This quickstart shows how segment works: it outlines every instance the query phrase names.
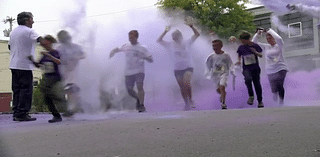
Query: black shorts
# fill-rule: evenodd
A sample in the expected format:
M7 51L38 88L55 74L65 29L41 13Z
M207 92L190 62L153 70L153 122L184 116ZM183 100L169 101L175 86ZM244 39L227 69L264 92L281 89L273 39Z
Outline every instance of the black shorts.
M126 76L125 77L125 81L126 87L133 87L135 83L142 83L142 85L145 77L145 74L143 73L139 73L137 74Z
M176 78L176 79L183 78L184 74L188 71L193 73L193 68L186 68L188 69L180 70L174 70L174 74Z

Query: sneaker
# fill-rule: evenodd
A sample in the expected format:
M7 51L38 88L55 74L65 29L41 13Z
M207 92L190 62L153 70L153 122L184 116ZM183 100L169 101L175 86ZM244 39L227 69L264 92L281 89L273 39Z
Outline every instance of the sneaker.
M264 106L263 102L259 102L258 107L259 108L264 108Z
M47 121L50 123L61 122L62 120L62 118L60 117L54 117L50 120Z
M67 111L61 115L64 117L70 117L74 115L74 113L70 111Z
M35 121L36 119L37 118L32 118L30 115L26 114L21 116L17 117L19 116L13 118L14 121Z
M190 107L192 108L196 108L195 103L194 105L193 101L190 101Z
M184 111L189 111L191 109L189 104L186 104L184 108Z
M222 105L221 103L221 106L222 110L226 110L227 109L227 105L223 103Z
M136 110L139 110L140 106L140 104L138 100L137 99L136 106Z
M252 96L251 95L248 99L247 103L250 105L253 105L254 97Z
M64 88L65 92L70 93L76 93L80 91L80 88L76 85L73 83L68 83Z
M279 103L282 107L284 104L284 100L280 98Z
M141 112L146 112L146 109L144 105L142 103L141 105L139 105L138 110L139 114Z

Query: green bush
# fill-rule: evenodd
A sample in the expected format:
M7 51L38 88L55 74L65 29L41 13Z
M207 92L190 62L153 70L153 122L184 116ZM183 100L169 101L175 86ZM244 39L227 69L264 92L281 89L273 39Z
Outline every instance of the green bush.
M33 96L31 112L33 113L42 112L47 112L49 111L47 106L46 105L44 101L44 96L42 92L41 93L40 88L44 85L44 81L43 83L42 79L39 79L39 83L34 87L33 92ZM42 77L43 79L43 74Z
M44 112L49 112L47 105L45 103L44 99L44 95L41 91L41 87L45 86L44 85L44 83L43 79L40 79L38 84L34 87L33 92L33 96L31 112L33 113ZM64 98L64 94L63 87L61 83L58 83L53 89L54 91L58 93L60 98ZM54 102L58 111L61 112L65 112L67 107L66 108L66 104L62 103L58 103L60 102L54 100ZM43 75L42 78L44 77Z

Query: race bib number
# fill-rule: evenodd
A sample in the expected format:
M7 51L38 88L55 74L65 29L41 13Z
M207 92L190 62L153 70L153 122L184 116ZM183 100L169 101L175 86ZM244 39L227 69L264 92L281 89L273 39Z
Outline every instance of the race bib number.
M274 63L278 62L279 59L276 57L267 57L267 61L270 63Z
M255 64L257 63L256 58L254 54L250 54L250 55L243 56L244 61L244 65L248 65Z
M224 65L215 65L213 72L215 74L217 74L224 73L226 68L225 67Z
M46 73L54 73L54 64L51 62L46 62L44 63L43 72Z

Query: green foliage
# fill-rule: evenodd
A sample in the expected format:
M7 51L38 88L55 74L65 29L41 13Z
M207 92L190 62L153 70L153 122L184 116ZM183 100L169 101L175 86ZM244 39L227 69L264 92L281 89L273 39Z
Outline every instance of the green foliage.
M46 105L45 106L44 98L43 94L40 89L41 89L42 86L44 86L44 81L42 81L42 79L40 79L38 85L35 86L33 90L33 96L31 112L47 112L49 111ZM43 78L43 76L41 77Z
M249 2L249 0L158 0L157 4L160 8L165 10L166 12L170 12L174 10L181 9L185 12L185 14L199 20L200 25L203 26L203 31L208 32L213 32L223 38L227 38L231 36L235 36L244 30L251 32L254 32L255 26L252 21L253 21L253 15L249 12L245 10L245 6L244 4Z
M31 112L35 113L40 112L49 112L47 105L45 103L44 99L44 95L41 91L41 89L44 85L44 83L43 79L40 79L38 85L35 86L33 90L33 96ZM61 99L62 100L64 97L64 93L62 84L59 82L51 89L57 94L57 98ZM55 103L56 107L59 112L64 112L67 110L67 106L66 101L61 101L54 100L53 102ZM43 75L42 78L44 77Z

